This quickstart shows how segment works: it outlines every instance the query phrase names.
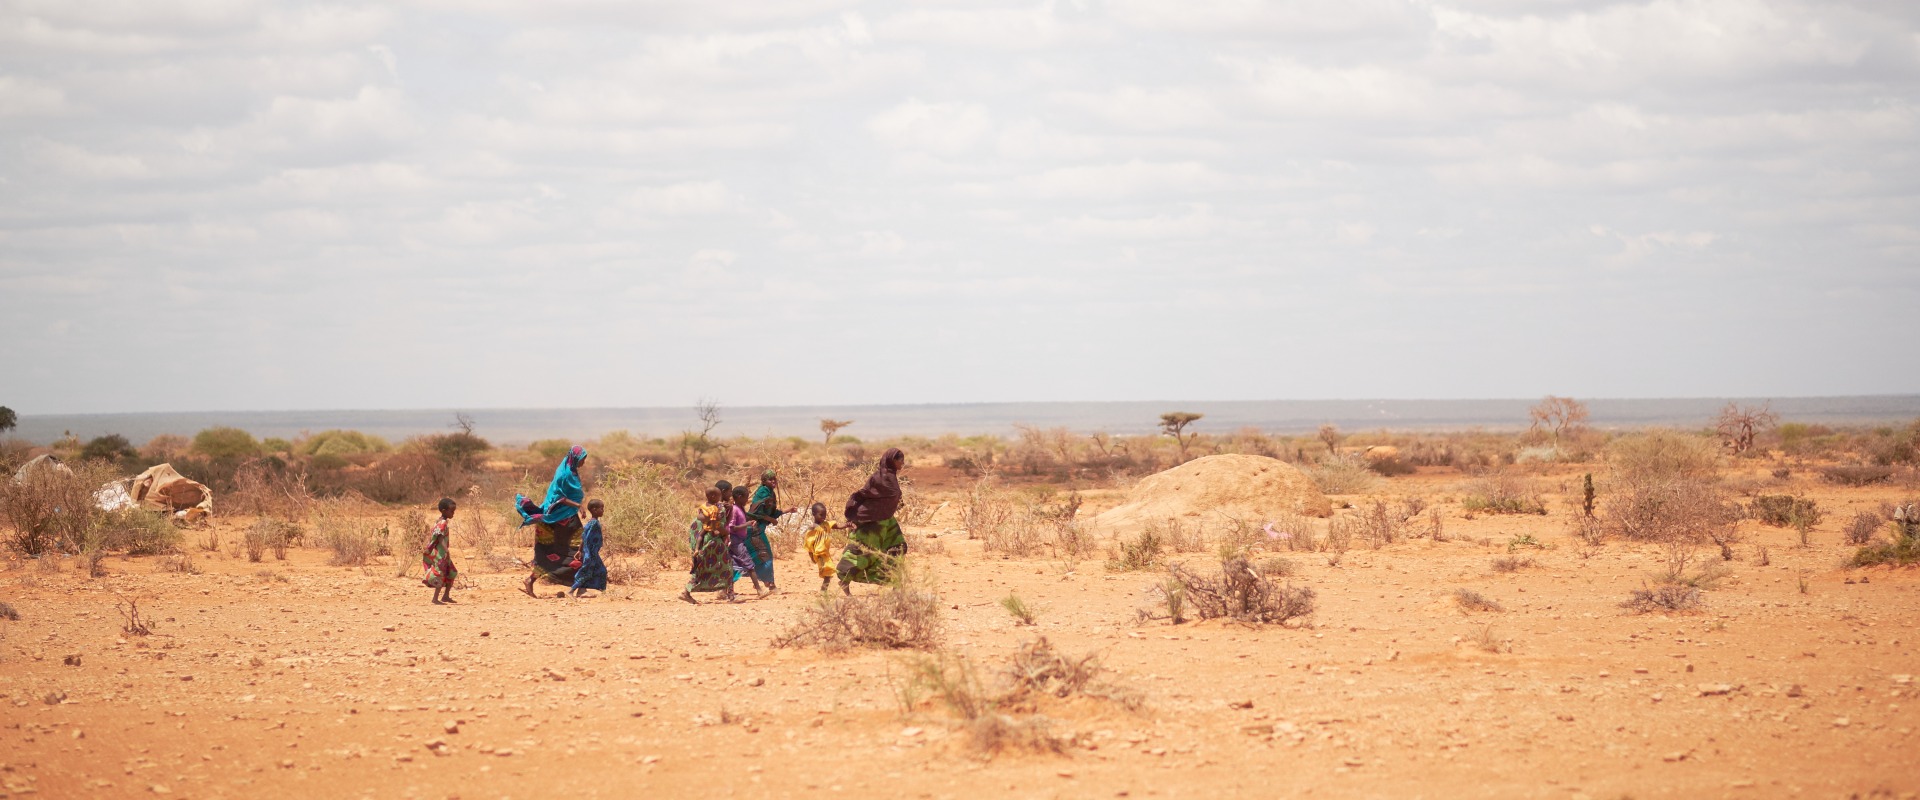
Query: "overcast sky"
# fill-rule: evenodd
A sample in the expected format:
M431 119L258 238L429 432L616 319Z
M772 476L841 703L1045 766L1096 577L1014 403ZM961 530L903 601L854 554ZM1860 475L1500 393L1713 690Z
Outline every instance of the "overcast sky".
M1892 0L1602 2L1598 0L1090 0L1016 4L578 0L442 0L320 5L232 0L0 0L0 402L24 413L241 409L685 405L704 395L730 405L1135 399L1783 396L1920 392L1920 3Z

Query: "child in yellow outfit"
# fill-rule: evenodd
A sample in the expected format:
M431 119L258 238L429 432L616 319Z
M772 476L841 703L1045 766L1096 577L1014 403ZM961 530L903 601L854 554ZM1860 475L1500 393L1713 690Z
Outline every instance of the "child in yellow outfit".
M803 545L810 558L816 566L822 580L821 591L825 592L829 588L831 580L836 573L836 567L831 560L832 543L831 532L835 527L828 523L828 511L823 503L814 503L810 509L815 525L805 534Z

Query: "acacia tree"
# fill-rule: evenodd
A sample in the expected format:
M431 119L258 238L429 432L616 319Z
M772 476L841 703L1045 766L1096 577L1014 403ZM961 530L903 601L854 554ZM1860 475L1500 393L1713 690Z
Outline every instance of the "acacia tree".
M1547 431L1557 449L1563 435L1575 435L1585 430L1589 413L1585 404L1572 398L1549 395L1530 409L1530 432L1535 433Z
M819 426L824 435L823 444L830 445L832 437L841 429L855 423L851 420L837 420L822 418L819 422Z
M1715 429L1736 456L1753 449L1757 433L1773 428L1778 422L1780 415L1770 410L1770 403L1763 403L1760 407L1742 406L1735 402L1729 402L1720 412L1715 421Z
M11 408L4 406L0 406L0 433L12 430L17 426L17 414Z
M1319 426L1316 437L1327 446L1329 454L1335 453L1341 434L1337 426L1331 423L1326 423Z
M1187 461L1188 448L1198 433L1185 433L1186 427L1203 418L1204 414L1188 412L1167 412L1160 415L1160 425L1161 433L1175 438L1179 448L1181 462Z

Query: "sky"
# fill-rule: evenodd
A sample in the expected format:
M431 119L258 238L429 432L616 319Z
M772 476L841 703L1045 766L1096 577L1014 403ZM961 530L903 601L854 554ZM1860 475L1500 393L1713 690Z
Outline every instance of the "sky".
M1059 0L1039 3L638 0L436 0L319 4L246 0L0 0L0 402L24 414L253 409L687 406L703 396L733 406L1062 400L1799 396L1920 393L1920 4L1901 0L1453 0Z

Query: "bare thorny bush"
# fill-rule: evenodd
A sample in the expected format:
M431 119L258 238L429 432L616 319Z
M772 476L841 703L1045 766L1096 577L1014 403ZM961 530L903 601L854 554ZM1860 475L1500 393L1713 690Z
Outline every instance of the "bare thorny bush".
M1060 497L1035 492L1015 492L1002 487L990 473L970 486L962 507L962 521L969 538L983 541L983 551L1011 558L1025 558L1045 553L1051 557L1069 562L1076 562L1098 551L1098 539L1091 522L1076 518L1082 500L1076 491Z
M1181 611L1189 607L1202 619L1222 618L1246 624L1286 624L1309 616L1314 609L1315 592L1309 587L1300 587L1275 582L1243 555L1232 555L1221 562L1221 572L1217 577L1197 574L1179 563L1168 566L1170 579L1160 590L1168 595L1169 614L1177 620L1183 614L1173 611L1173 596L1177 593ZM1143 610L1142 617L1157 618L1157 614Z
M1105 671L1096 652L1075 656L1059 651L1044 637L1019 645L993 680L983 679L971 659L945 650L905 660L905 677L895 685L904 711L914 714L930 702L944 708L965 733L975 751L987 757L1010 750L1060 754L1076 742L1054 734L1052 720L1037 713L1047 704L1081 697L1112 701L1131 711L1140 709L1140 696L1120 690L1102 679Z
M909 557L894 559L881 555L893 580L876 591L850 594L822 593L815 604L804 611L798 621L774 639L775 647L813 647L835 653L855 648L932 650L940 644L942 633L939 599L931 574Z
M305 471L288 468L275 469L271 463L257 459L243 464L234 472L233 489L220 498L222 505L236 513L278 517L284 519L300 519L306 516L314 500L309 488Z

